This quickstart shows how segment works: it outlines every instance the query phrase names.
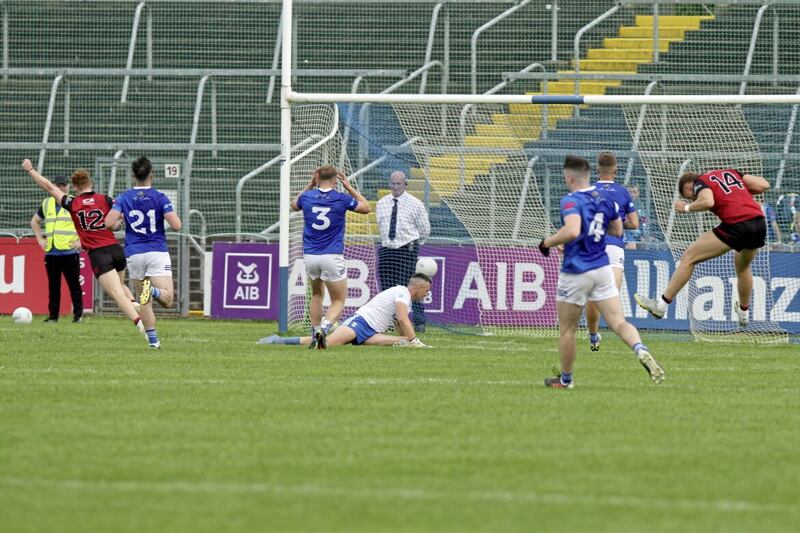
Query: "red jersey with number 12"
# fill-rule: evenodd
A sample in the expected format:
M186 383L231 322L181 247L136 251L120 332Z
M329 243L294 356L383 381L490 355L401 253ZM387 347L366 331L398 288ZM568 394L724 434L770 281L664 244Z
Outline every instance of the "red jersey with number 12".
M70 212L82 246L85 250L91 250L117 244L117 240L113 233L105 227L105 219L113 204L113 199L103 194L92 192L88 192L75 196L63 196L61 205Z
M704 187L709 189L713 192L714 206L710 209L724 224L732 224L764 216L759 205L753 198L743 181L742 176L736 169L725 169L711 171L701 175L695 180L693 190L696 196Z

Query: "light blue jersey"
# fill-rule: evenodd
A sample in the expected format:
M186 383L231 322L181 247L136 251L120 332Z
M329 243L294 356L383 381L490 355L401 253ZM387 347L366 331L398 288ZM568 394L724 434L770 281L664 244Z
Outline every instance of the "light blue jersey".
M595 187L605 196L615 203L618 209L619 216L625 221L628 215L636 211L636 207L632 199L628 190L622 185L612 181L597 181ZM606 245L612 245L624 248L624 241L623 237L606 235Z
M605 250L606 240L606 230L610 221L620 217L612 201L607 198L593 186L589 188L572 192L562 198L560 206L562 224L567 216L578 214L581 218L581 229L578 237L565 245L562 272L579 274L605 266L609 265L609 260Z
M344 254L344 238L346 222L346 210L355 210L359 202L348 194L340 192L334 189L328 190L313 189L302 193L297 200L297 205L302 209L304 218L304 231L303 236L304 254L309 255Z
M112 208L124 214L125 224L125 253L127 257L148 252L168 252L164 224L164 215L174 211L171 201L165 194L152 187L134 187L118 195Z

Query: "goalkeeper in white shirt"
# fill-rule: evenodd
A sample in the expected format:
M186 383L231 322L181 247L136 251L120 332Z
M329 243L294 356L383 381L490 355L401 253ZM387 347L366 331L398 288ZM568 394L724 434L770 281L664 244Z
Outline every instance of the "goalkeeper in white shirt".
M327 337L327 346L351 344L358 345L374 345L383 346L392 345L414 347L427 347L416 336L408 315L413 302L421 301L430 290L432 280L423 274L417 273L410 278L407 286L397 285L381 292L360 308ZM282 337L274 334L257 341L262 344L310 345L313 337ZM383 333L395 324L399 335L390 335Z

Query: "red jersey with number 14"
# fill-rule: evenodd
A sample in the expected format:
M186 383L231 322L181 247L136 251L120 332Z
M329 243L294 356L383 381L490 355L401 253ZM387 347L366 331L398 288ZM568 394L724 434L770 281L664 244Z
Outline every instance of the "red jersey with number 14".
M753 198L743 181L742 176L736 169L725 169L711 171L701 175L695 180L693 190L696 196L704 187L709 189L713 192L714 206L710 209L724 224L732 224L764 216L759 205Z
M113 233L105 227L105 219L113 204L113 199L103 194L92 192L88 192L75 196L63 196L61 205L70 212L72 218L82 246L85 250L91 250L117 244L117 240Z

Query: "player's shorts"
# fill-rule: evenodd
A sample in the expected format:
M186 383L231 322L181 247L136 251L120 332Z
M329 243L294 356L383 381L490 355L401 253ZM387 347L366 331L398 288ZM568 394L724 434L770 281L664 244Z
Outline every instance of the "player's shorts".
M321 279L328 282L336 282L346 279L346 269L344 257L340 254L324 254L320 255L304 255L304 262L307 276L313 280Z
M599 301L608 299L620 295L616 285L614 275L610 266L605 266L579 274L561 272L559 275L557 295L557 301L583 306L589 301Z
M171 260L169 252L157 252L153 251L136 254L128 257L128 271L131 279L142 280L148 277L159 277L163 276L172 277Z
M722 223L711 230L724 244L737 251L744 249L757 249L765 246L767 230L766 221L764 217L758 217L751 219L731 224Z
M624 270L625 259L625 255L624 248L618 246L612 245L606 245L605 249L608 257L611 268L614 268Z
M124 271L126 267L126 260L123 248L118 244L114 244L94 249L88 250L88 254L93 273L97 279L108 271L116 270L117 272Z
M354 314L341 324L355 331L356 337L352 342L352 344L359 345L363 344L368 339L378 333L367 323L367 321L363 318L356 314Z

